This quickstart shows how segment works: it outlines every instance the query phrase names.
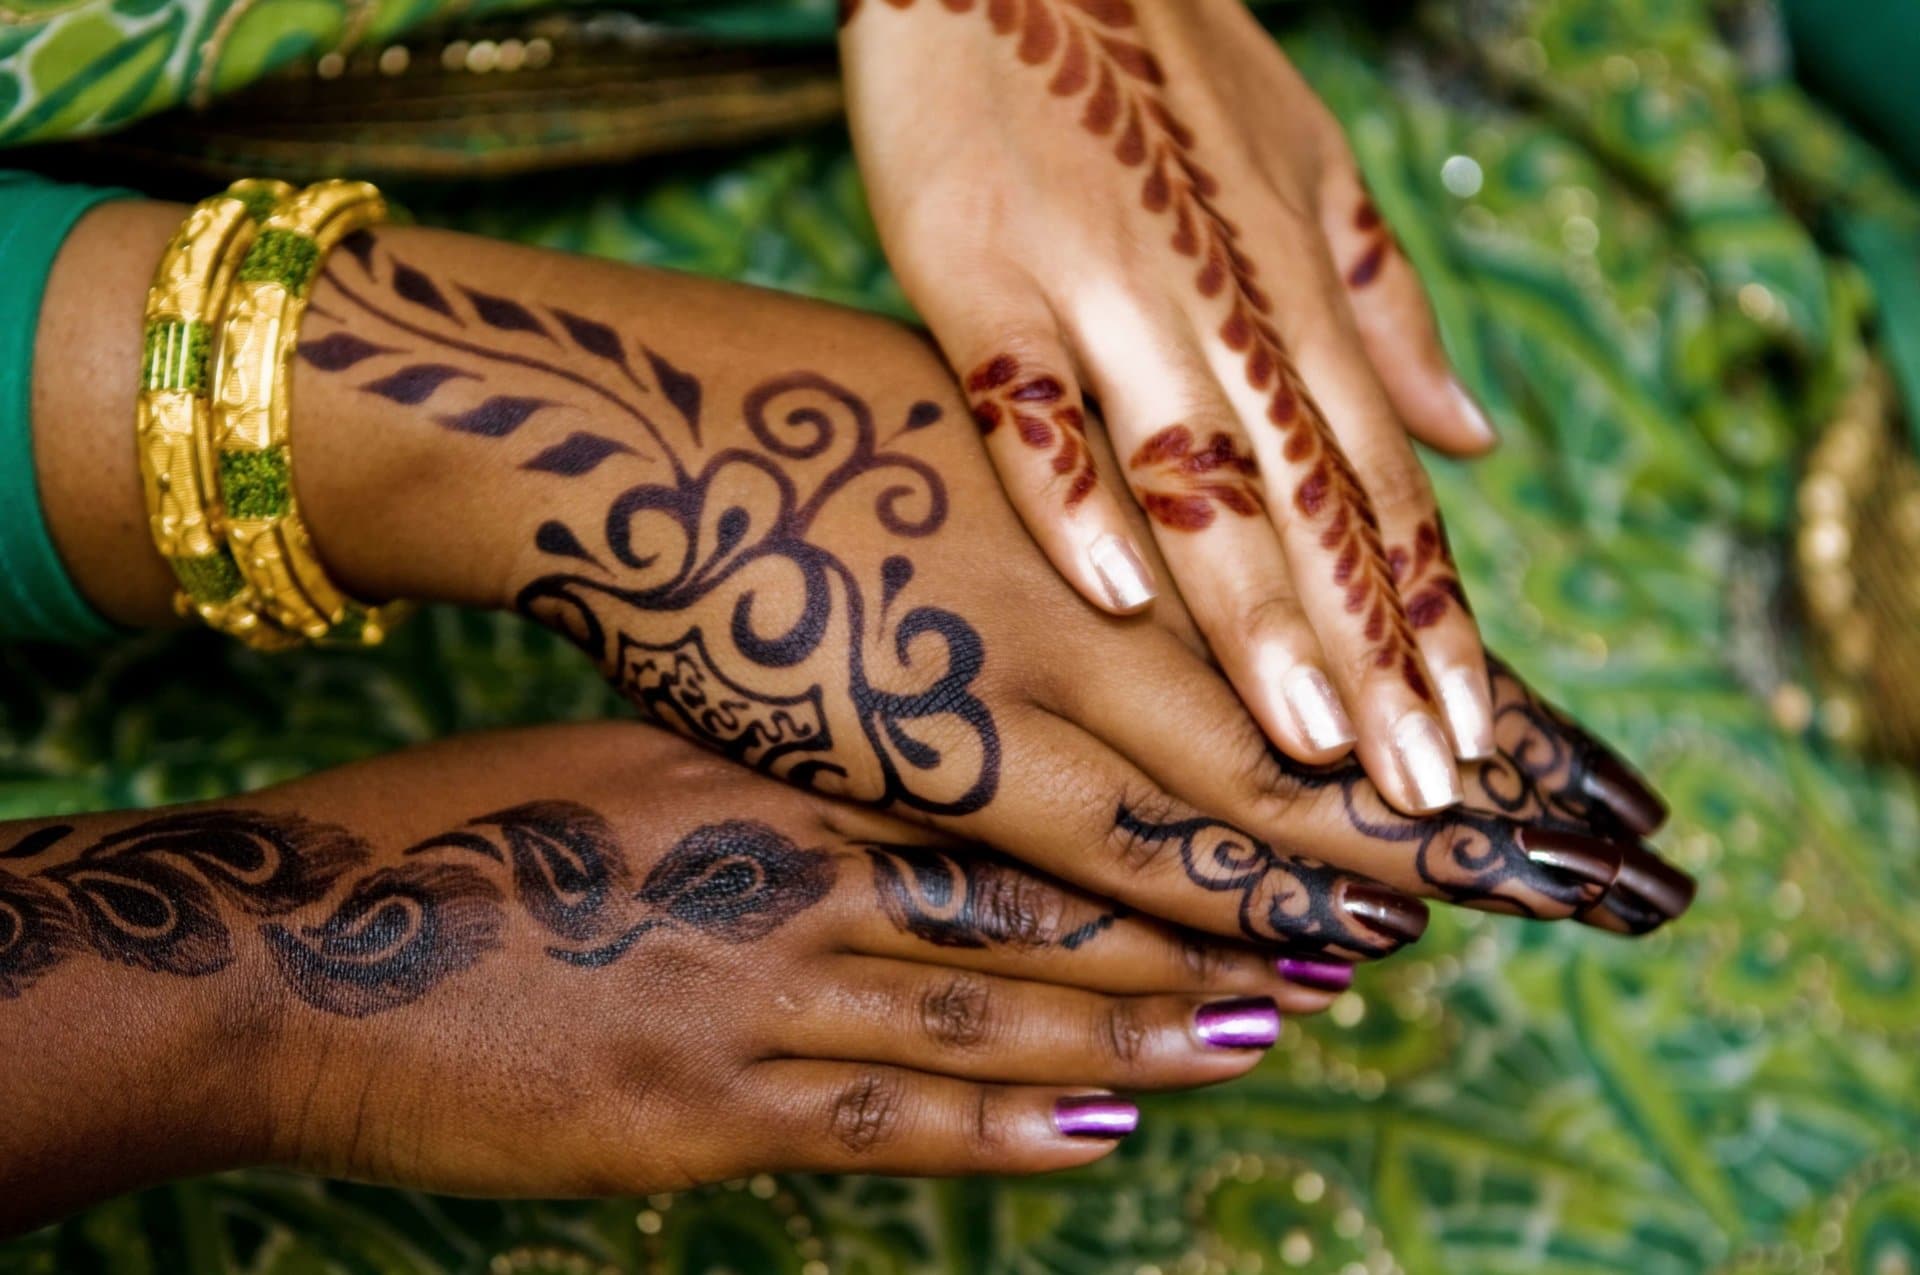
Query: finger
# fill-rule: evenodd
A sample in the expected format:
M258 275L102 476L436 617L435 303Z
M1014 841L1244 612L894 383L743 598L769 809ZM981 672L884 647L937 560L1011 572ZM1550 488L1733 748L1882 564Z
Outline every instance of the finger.
M815 1060L780 1059L760 1063L751 1072L758 1089L746 1099L757 1114L756 1131L768 1169L792 1171L928 1176L1040 1173L1072 1167L1100 1159L1138 1125L1138 1107L1113 1095L1061 1088L982 1084L891 1066Z
M1619 842L1547 809L1537 801L1512 813L1500 810L1529 788L1507 756L1473 769L1473 800L1429 816L1407 816L1386 803L1353 758L1332 767L1304 767L1277 754L1234 706L1232 692L1200 666L1174 674L1162 673L1156 701L1170 707L1166 730L1140 732L1127 711L1116 707L1112 688L1090 678L1075 686L1080 696L1062 707L1142 770L1160 778L1175 797L1202 809L1222 811L1277 853L1300 851L1409 894L1441 899L1480 910L1556 921L1588 910L1612 884L1625 850ZM1123 685L1133 671L1117 667L1109 675ZM1541 822L1515 816L1521 813L1541 815Z
M1362 344L1396 411L1414 436L1450 456L1480 456L1498 445L1498 435L1485 411L1459 380L1446 354L1421 280L1400 250L1392 231L1351 169L1340 171L1322 202L1322 225L1346 289Z
M776 1047L788 1056L898 1065L966 1079L1010 1083L1097 1085L1132 1090L1190 1087L1215 1083L1245 1073L1280 1036L1281 1016L1275 1001L1265 997L1207 999L1184 995L1117 996L912 962L845 956L826 967L814 1003L778 1027Z
M1300 964L1281 968L1274 957L1247 945L1170 926L1048 878L983 847L946 848L892 841L859 843L844 853L842 880L871 879L872 895L859 894L862 906L842 923L846 951L905 960L934 961L955 968L1121 995L1168 992L1274 996L1288 1013L1315 1013L1351 981L1351 967L1332 962L1328 971Z
M1596 927L1632 936L1648 934L1683 914L1691 905L1697 889L1694 879L1645 847L1636 845L1628 851L1613 885L1599 901L1584 912L1581 918Z
M1238 937L1277 955L1322 956L1349 961L1382 957L1417 939L1426 926L1425 908L1416 901L1303 855L1284 854L1172 797L1140 770L1089 737L1080 727L1045 712L1031 712L1003 740L1003 768L1030 781L1002 789L989 809L960 829L1099 896L1179 925L1212 934ZM1143 683L1135 679L1122 697L1135 702ZM1236 707L1233 718L1248 722Z
M1137 612L1150 603L1156 591L1154 578L1112 493L1101 483L1088 442L1086 406L1053 317L1039 297L1014 285L970 293L965 306L928 317L959 376L1010 502L1056 569L1092 604L1117 615Z

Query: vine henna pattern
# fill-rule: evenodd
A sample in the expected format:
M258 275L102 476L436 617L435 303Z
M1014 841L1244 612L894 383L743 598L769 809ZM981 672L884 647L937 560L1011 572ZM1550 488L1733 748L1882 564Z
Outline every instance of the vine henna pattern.
M1189 427L1175 424L1150 436L1127 461L1137 502L1156 523L1173 530L1200 531L1214 524L1217 507L1242 516L1255 516L1264 510L1257 461L1226 432L1216 432L1200 445Z
M1457 573L1443 522L1438 514L1417 524L1411 545L1391 547L1388 554L1389 565L1406 606L1409 621L1415 629L1424 629L1439 623L1453 607L1471 615L1471 607Z
M1056 946L1069 950L1080 949L1129 913L1117 907L1071 928L1065 928L1066 895L1060 888L982 847L969 847L965 858L926 846L868 842L863 847L872 865L874 889L880 906L897 929L937 946L964 948L1008 947L1030 950Z
M583 968L605 967L653 929L677 926L729 944L762 938L823 898L835 880L835 858L823 849L803 849L767 826L738 820L695 828L666 853L636 891L629 883L625 856L604 819L583 805L549 800L491 814L406 851L401 865L369 869L373 848L343 829L294 816L234 810L160 816L101 839L71 858L33 872L0 867L0 1000L16 999L63 963L86 954L158 974L197 979L231 968L251 932L285 987L316 1010L361 1018L411 1004L502 946L508 896L555 941L545 950L554 959ZM69 841L75 829L59 824L28 835L0 855L9 864L32 863ZM340 896L317 919L301 922L334 895ZM508 888L496 883L497 868L511 869ZM495 865L459 862L471 853Z
M701 380L643 345L636 361L617 332L596 320L550 307L551 321L526 305L461 287L443 289L419 271L393 259L385 284L398 300L458 321L454 334L327 271L344 302L423 342L554 379L556 398L492 394L466 409L431 414L440 427L476 438L504 441L537 416L568 407L569 386L587 389L639 429L634 440L578 429L521 462L520 469L571 480L623 459L665 461L668 475L619 490L591 535L555 519L537 528L534 548L554 568L521 588L517 609L571 638L640 711L729 757L784 779L885 806L956 816L984 808L998 789L1001 742L990 712L972 689L986 656L978 630L949 609L903 602L915 574L910 556L890 553L880 565L877 600L847 563L809 538L821 512L866 491L879 531L907 546L940 530L948 515L947 487L932 466L883 445L869 405L846 387L806 370L766 380L746 394L738 409L755 444L699 454L706 395ZM323 372L344 373L371 358L412 360L359 388L410 407L425 404L445 387L485 394L485 376L339 329L300 344L300 357ZM618 373L616 385L525 350L537 344L565 345ZM760 602L777 581L797 584L802 603L792 617L769 623ZM914 732L937 720L958 722L966 741L937 749ZM938 404L915 402L893 437L941 423ZM352 254L369 284L379 285L377 242L368 234ZM468 297L474 324L463 320L448 292ZM858 774L849 764L848 745L863 743ZM473 330L492 328L517 344L503 345ZM656 388L671 417L648 410Z
M1414 695L1432 704L1433 692L1386 561L1380 528L1367 491L1340 446L1271 318L1272 302L1258 281L1256 266L1240 244L1240 229L1218 208L1219 182L1196 158L1197 136L1164 101L1165 72L1151 51L1132 39L1138 21L1130 0L938 0L953 15L982 14L998 36L1017 38L1016 55L1025 65L1052 72L1046 88L1056 98L1085 101L1079 123L1093 137L1112 140L1112 156L1126 168L1144 170L1139 198L1147 213L1172 219L1172 250L1198 264L1193 283L1204 298L1227 298L1227 314L1217 334L1241 359L1249 387L1267 396L1266 418L1283 436L1282 453L1301 475L1290 493L1294 510L1316 528L1319 545L1332 556L1334 579L1349 613L1361 617L1373 667L1396 671ZM1353 271L1371 281L1387 258L1377 243ZM841 25L851 22L863 7L859 0L841 4ZM1379 218L1369 202L1355 217L1370 224ZM921 0L883 0L897 10L913 9Z
M1353 228L1365 238L1365 245L1359 257L1348 270L1345 278L1349 289L1360 291L1370 287L1378 280L1396 251L1396 245L1392 233L1370 197L1364 195L1352 219Z
M1050 464L1055 475L1070 477L1062 500L1068 509L1078 506L1097 485L1096 465L1085 435L1085 415L1080 405L1063 402L1067 390L1057 377L1024 369L1013 355L1003 353L980 365L966 377L965 387L971 399L974 416L982 434L988 436L1009 420L1019 440L1037 451L1051 452Z

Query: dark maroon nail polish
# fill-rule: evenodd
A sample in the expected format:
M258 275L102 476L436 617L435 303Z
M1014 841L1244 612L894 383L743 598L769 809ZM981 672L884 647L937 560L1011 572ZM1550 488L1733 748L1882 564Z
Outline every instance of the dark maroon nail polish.
M1133 1104L1108 1093L1065 1097L1057 1101L1054 1108L1053 1121L1057 1132L1066 1137L1118 1140L1134 1132L1139 1122L1139 1109Z
M1354 974L1352 966L1340 962L1286 957L1275 961L1275 969L1280 976L1290 982L1320 990L1337 992L1346 990L1352 985Z
M1644 780L1619 759L1602 750L1592 756L1581 780L1581 786L1588 796L1605 804L1627 825L1642 836L1650 835L1666 822L1669 808Z
M1640 847L1628 847L1623 856L1619 873L1600 903L1637 934L1646 933L1681 915L1689 908L1698 886L1691 876Z
M1281 1026L1281 1016L1275 1001L1266 997L1249 997L1216 1002L1202 1006L1195 1013L1195 1033L1203 1043L1215 1048L1240 1050L1269 1048L1277 1041Z
M1527 826L1518 829L1515 840L1530 862L1570 887L1577 894L1576 905L1583 907L1595 902L1614 882L1619 872L1624 852L1623 846L1604 840L1561 830Z
M1344 904L1348 913L1366 927L1399 945L1415 942L1424 932L1430 919L1427 907L1420 901L1383 887L1350 883L1344 888Z

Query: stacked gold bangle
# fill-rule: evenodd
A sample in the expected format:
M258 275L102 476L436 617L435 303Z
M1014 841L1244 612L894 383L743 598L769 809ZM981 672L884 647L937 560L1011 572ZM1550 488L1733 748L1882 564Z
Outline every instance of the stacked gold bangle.
M375 607L355 601L330 580L319 560L294 495L290 429L291 362L309 290L329 250L347 234L384 219L386 206L377 189L362 182L327 181L299 191L279 182L242 181L195 207L164 251L148 295L141 388L136 418L138 449L152 535L180 585L178 609L259 649L281 649L309 641L376 645L405 613L403 604Z

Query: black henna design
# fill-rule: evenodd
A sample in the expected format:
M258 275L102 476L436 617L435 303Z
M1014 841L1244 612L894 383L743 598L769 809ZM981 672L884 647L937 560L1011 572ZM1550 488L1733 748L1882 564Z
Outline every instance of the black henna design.
M978 948L1002 946L1031 951L1055 945L1070 950L1080 949L1130 913L1116 906L1062 932L1069 895L1057 885L982 847L969 847L964 858L921 844L863 843L873 869L874 893L893 926L937 947Z

